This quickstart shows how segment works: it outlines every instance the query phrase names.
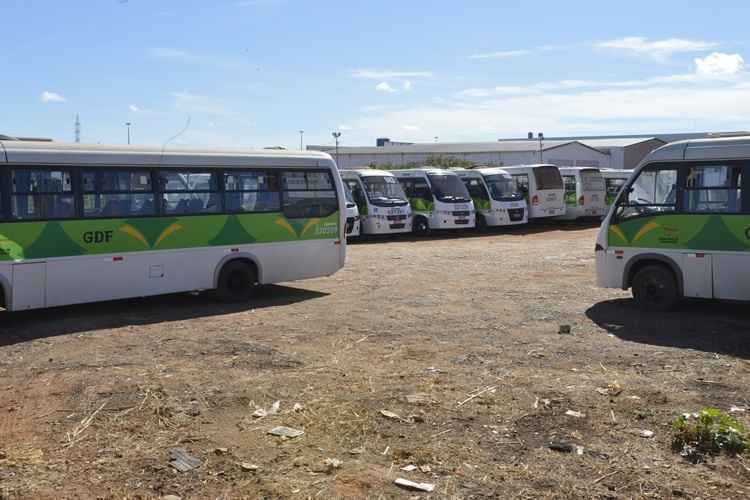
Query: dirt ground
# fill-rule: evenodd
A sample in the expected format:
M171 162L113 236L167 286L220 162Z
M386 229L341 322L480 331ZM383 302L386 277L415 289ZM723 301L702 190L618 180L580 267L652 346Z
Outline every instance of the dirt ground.
M176 295L0 316L0 498L155 498L172 494L186 498L747 498L750 494L750 461L724 457L692 466L671 450L670 420L683 413L710 407L750 406L750 316L747 305L691 302L672 314L642 314L633 308L625 292L594 287L594 228L538 226L489 234L438 235L429 239L378 240L350 245L347 267L332 277L264 288L262 297L247 305L220 305L204 295ZM170 464L170 450L180 448L201 462L196 469L179 473ZM410 492L393 485L396 477L435 485L433 494ZM584 447L581 454L552 451L546 444L560 440ZM304 436L286 439L267 433L278 425L304 430ZM602 394L610 385L623 388L621 394ZM262 419L252 416L258 408L272 411ZM558 334L560 325L572 325L571 335ZM653 438L641 437L642 430L654 431ZM747 423L748 413L734 414Z

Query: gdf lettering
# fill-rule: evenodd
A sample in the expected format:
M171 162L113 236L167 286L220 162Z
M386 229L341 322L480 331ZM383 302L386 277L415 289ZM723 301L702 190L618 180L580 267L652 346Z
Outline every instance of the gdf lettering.
M92 231L83 233L83 241L88 244L98 244L107 243L113 238L114 231L109 230L107 231Z

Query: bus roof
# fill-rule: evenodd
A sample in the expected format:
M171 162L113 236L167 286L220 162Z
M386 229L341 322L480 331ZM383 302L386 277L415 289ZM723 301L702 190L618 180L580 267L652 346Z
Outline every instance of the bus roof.
M405 169L401 169L389 171L396 176L402 175L407 176L414 175L439 174L443 175L448 174L453 174L455 175L453 171L446 169L423 167L425 168Z
M113 145L97 145L70 143L17 141L18 140L0 140L0 165L19 163L29 164L100 165L140 165L172 167L211 166L248 166L248 160L252 160L253 166L319 166L332 164L332 158L327 153L307 151L232 149L202 149Z
M658 161L703 160L725 160L750 158L750 136L733 137L687 140L670 143L653 151L642 161L641 165L651 162Z
M376 169L343 169L339 171L343 177L346 174L351 174L362 177L375 176L393 176L392 172L384 170Z
M560 168L556 165L552 164L532 164L528 165L521 165L505 166L501 168L506 171L517 170L529 170L541 167L551 167Z
M558 167L561 172L566 172L570 173L586 171L601 172L601 170L597 167L567 166Z

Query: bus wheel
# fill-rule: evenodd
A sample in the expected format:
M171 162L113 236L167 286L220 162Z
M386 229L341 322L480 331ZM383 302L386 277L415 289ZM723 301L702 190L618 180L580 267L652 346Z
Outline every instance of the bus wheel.
M679 300L679 296L676 281L672 272L664 266L654 265L650 265L645 267L637 272L632 283L632 291L635 304L643 311L664 312L670 310L676 305Z
M242 302L250 300L255 294L258 288L257 279L257 274L253 266L243 261L235 260L224 265L219 276L217 291L216 290L218 299L224 302Z
M413 232L418 235L425 236L429 235L430 231L429 224L426 218L422 217L418 217L414 219L413 226Z

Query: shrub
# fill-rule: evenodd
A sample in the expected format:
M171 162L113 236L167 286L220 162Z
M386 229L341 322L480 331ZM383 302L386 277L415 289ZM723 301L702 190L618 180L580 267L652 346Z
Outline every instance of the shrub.
M683 415L672 422L673 433L673 449L687 459L694 463L702 462L707 455L718 455L723 452L732 455L741 454L748 450L750 443L746 428L742 423L714 408L707 408L700 411L697 416Z

